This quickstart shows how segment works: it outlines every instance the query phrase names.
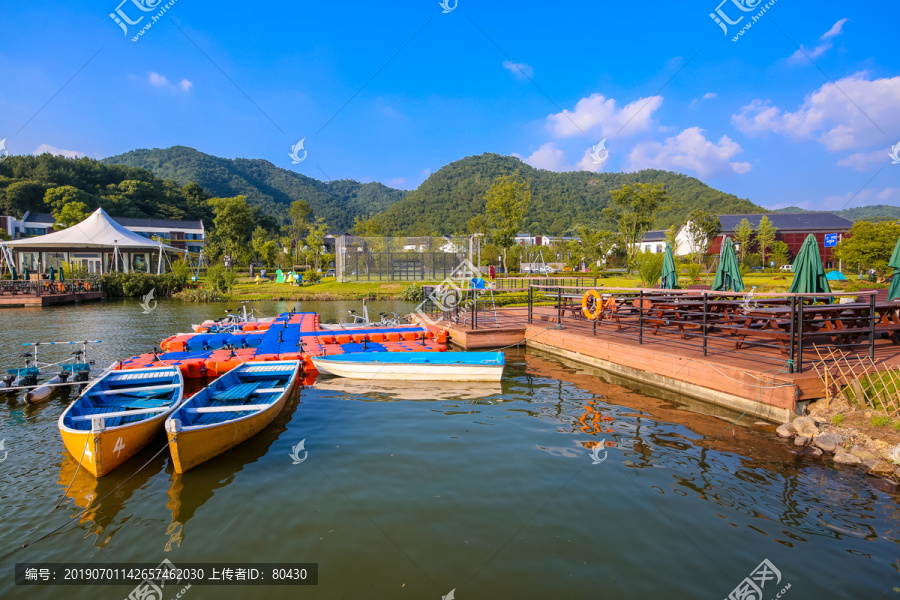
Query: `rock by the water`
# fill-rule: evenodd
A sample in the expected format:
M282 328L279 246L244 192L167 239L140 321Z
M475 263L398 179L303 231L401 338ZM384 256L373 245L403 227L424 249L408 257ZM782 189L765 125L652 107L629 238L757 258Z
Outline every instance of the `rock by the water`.
M835 452L836 449L840 444L842 440L838 434L834 433L826 433L815 437L813 440L813 445L827 452Z
M792 423L785 423L776 427L776 434L780 437L786 438L790 438L797 434Z
M810 438L803 436L798 436L794 438L794 444L797 446L805 446L809 443L810 439Z
M864 446L858 445L854 445L849 452L864 461L867 460L876 460L881 458L877 453Z
M809 417L799 417L792 422L794 430L796 431L798 435L811 438L819 433L818 427L813 419Z
M834 458L834 462L840 464L851 465L855 466L861 464L862 460L857 456L844 452L840 451L835 454Z
M819 457L823 455L823 451L820 449L815 447L809 446L808 450L811 455L815 457Z
M894 469L890 463L882 459L867 459L862 462L862 466L866 472L872 475L888 475L893 474Z

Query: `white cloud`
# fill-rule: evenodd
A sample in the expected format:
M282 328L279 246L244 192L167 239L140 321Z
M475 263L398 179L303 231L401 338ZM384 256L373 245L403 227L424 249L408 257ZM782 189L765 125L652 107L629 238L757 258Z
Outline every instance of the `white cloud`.
M523 63L518 63L508 60L503 62L503 67L513 73L518 78L523 80L532 78L534 74L534 70L530 65Z
M189 92L193 85L192 82L186 79L182 79L177 85L172 83L164 76L155 72L148 72L148 80L151 85L155 87L173 90L179 89L185 92Z
M837 162L838 166L850 167L858 171L865 171L869 169L870 165L889 162L890 158L888 149L881 149L871 152L861 152L852 154L842 159Z
M38 156L45 153L49 153L53 155L63 156L69 158L78 158L87 156L87 154L79 151L61 149L48 144L42 144L31 154Z
M692 108L699 104L701 100L711 100L717 98L717 94L712 92L708 92L703 95L701 99L694 99L689 105L690 108Z
M809 95L795 112L785 112L766 101L755 99L748 105L742 107L740 113L732 115L732 122L743 132L749 135L770 132L789 135L796 140L815 139L832 152L869 147L877 143L883 143L885 134L890 138L896 138L900 133L900 76L873 80L866 79L866 73L862 72L823 86Z
M403 188L406 184L406 179L403 177L399 177L397 178L391 179L384 182L386 186L396 188Z
M527 158L515 153L512 154L526 163L536 168L560 172L576 170L576 168L566 164L567 161L565 152L557 147L552 141L544 144Z
M842 28L845 23L849 21L846 17L836 22L826 33L822 35L820 39L823 40L831 38L836 36L842 33Z
M794 63L804 63L808 59L814 59L819 57L832 48L833 44L831 40L842 33L842 27L849 19L845 18L838 21L826 32L819 39L822 43L818 45L812 50L807 49L801 44L800 48L792 54L788 61Z
M896 205L900 204L900 188L885 188L879 191L871 189L865 189L858 193L854 192L848 192L842 195L830 196L825 196L819 209L824 208L827 210L839 210L843 208L850 208L874 204L885 204Z
M148 72L148 77L150 84L156 87L165 87L171 85L165 76L163 76L155 72Z
M693 171L703 177L746 173L753 167L747 162L730 162L731 158L743 151L741 146L726 135L722 136L716 144L704 138L703 130L697 127L691 127L683 131L676 136L668 138L662 143L653 141L637 144L629 155L629 169L634 171L647 168L653 168L678 171L687 170Z
M565 109L560 113L552 114L547 117L547 124L553 134L559 137L568 137L577 135L597 133L601 138L609 138L617 136L633 134L649 130L652 126L653 113L661 107L663 96L653 96L636 100L617 110L615 100L596 93L578 101L573 111Z

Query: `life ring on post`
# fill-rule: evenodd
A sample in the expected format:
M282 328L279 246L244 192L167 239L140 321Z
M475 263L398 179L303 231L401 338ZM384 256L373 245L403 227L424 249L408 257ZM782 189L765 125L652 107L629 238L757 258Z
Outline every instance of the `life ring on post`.
M587 290L582 299L582 312L586 318L592 321L597 319L603 311L602 299L600 293L595 290Z

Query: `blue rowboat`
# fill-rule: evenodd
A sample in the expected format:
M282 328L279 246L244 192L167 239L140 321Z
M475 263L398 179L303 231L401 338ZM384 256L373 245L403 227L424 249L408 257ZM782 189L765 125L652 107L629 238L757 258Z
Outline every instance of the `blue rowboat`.
M187 400L166 422L165 426L175 470L182 473L234 447L261 431L272 422L280 412L291 393L299 384L300 360L288 361L267 361L247 362L233 369Z
M95 476L100 477L110 472L140 451L161 431L166 417L181 403L183 395L183 381L181 372L176 366L127 370L108 370L86 388L79 398L70 404L59 418L58 425L65 445L70 454Z
M311 358L314 366L321 373L354 379L381 380L458 381L500 381L505 363L505 358L503 352L361 352L336 355L316 356Z

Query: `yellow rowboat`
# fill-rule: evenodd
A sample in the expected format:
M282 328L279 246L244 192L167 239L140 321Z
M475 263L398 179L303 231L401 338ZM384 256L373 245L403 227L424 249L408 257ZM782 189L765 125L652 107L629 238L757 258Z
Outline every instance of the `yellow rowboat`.
M182 473L234 447L263 430L281 411L288 397L299 384L300 361L261 361L245 363L233 369L190 398L166 420L165 427L176 473Z
M139 452L160 432L167 417L181 404L183 396L183 379L178 366L127 370L108 370L86 388L79 398L70 404L60 417L58 424L64 444L71 455L86 469L96 477L104 476Z

